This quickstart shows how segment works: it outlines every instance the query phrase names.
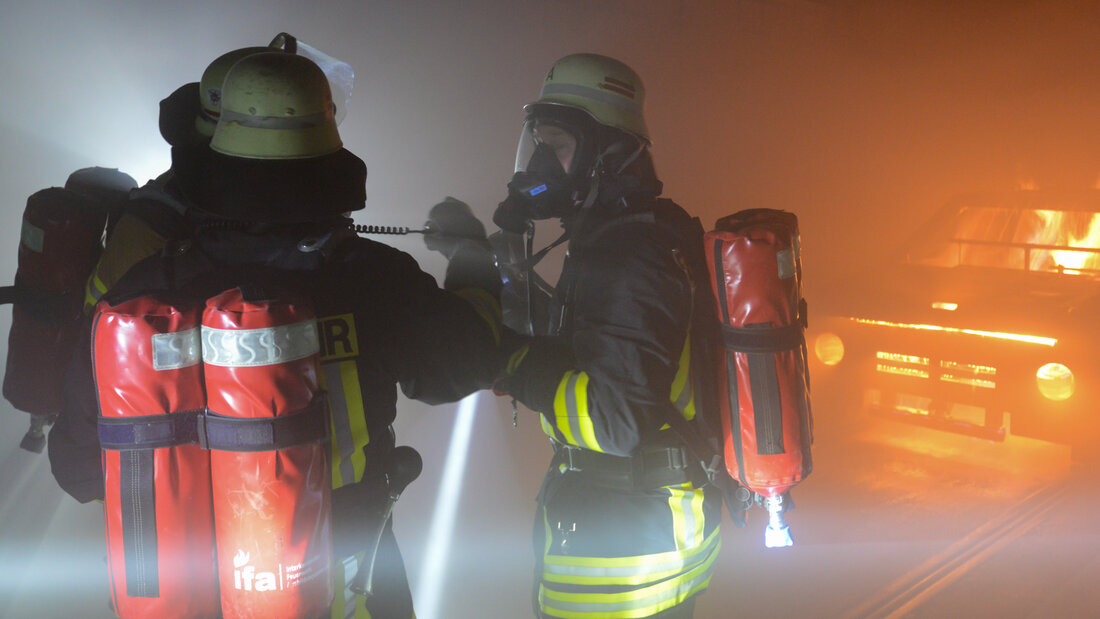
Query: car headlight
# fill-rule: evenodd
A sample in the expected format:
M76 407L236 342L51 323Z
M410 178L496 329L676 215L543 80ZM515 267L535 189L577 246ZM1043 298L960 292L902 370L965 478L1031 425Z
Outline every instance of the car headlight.
M1069 399L1075 393L1075 384L1074 375L1067 366L1059 363L1048 363L1039 368L1036 374L1036 380L1039 391L1046 398L1056 401L1063 401Z
M832 333L823 333L816 338L814 346L815 354L822 363L827 366L835 366L844 358L844 346L840 337Z

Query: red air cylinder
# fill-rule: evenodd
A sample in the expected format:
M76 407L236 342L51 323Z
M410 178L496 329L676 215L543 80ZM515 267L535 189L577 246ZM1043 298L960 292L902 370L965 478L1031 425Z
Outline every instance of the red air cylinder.
M202 321L203 357L209 411L203 432L211 449L214 510L222 604L224 617L307 618L325 615L333 600L330 482L325 435L328 425L319 383L319 346L314 316L308 304L285 303L285 295L270 301L264 295L233 289L208 300Z
M768 209L752 209L719 219L714 230L704 235L708 266L720 320L725 351L718 378L727 470L747 488L766 497L779 496L811 473L812 422L806 366L804 335L805 306L801 294L801 268L797 219L792 213Z
M93 334L94 371L100 410L99 430L105 482L104 506L113 607L121 618L217 617L220 610L214 550L214 531L210 493L209 453L195 445L195 417L204 407L199 331L199 307L178 307L149 298L139 298L111 307L104 303L98 305Z
M107 213L93 201L73 191L60 188L47 188L29 196L24 213L19 247L16 285L38 299L36 303L25 299L14 303L2 395L16 408L36 415L54 415L61 409L62 382L72 349L79 322L84 285L98 258Z

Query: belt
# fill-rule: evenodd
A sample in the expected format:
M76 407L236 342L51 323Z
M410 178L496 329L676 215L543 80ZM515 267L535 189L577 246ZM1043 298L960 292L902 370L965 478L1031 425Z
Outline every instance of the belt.
M632 487L636 489L655 489L665 486L690 482L700 485L707 479L700 463L693 461L683 446L646 449L631 457L614 456L568 445L555 444L554 465L562 472L582 473L586 476L618 486Z

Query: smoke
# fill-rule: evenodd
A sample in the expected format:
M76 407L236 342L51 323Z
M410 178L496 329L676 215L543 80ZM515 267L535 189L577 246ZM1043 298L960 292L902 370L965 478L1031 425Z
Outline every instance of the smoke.
M537 96L544 72L559 56L582 51L608 54L627 62L644 77L656 168L668 195L709 225L720 216L745 208L773 207L795 212L800 217L811 319L814 300L870 262L889 260L912 231L950 197L960 192L1014 188L1026 180L1044 188L1092 188L1100 170L1100 38L1094 36L1100 5L1086 2L1040 1L676 0L417 0L140 3L69 1L5 4L0 31L0 226L2 272L14 275L20 216L26 197L42 187L62 185L71 171L86 166L118 167L143 182L168 166L168 149L157 132L157 103L182 83L198 80L206 63L230 48L264 44L285 30L356 69L355 97L340 130L346 146L369 166L367 209L355 215L360 224L418 226L432 205L450 194L466 201L486 223L506 191L525 104ZM469 550L502 511L521 520L532 505L539 472L550 456L531 418L521 420L519 433L494 430L507 419L479 416L470 460L483 481L470 484L457 516ZM425 452L425 473L401 501L418 509L425 529L443 464L450 413L402 402L398 418L399 442L439 447ZM524 522L514 545L495 540L492 572L526 584L530 557ZM15 453L27 418L0 405L0 453ZM413 254L426 270L441 278L444 260L424 248L419 237L385 239ZM61 511L77 508L40 474L40 483L20 493L61 500ZM527 613L525 589L503 596L511 611ZM417 540L404 540L411 576L423 551ZM10 324L10 309L2 308L0 326ZM27 457L8 462L15 468L29 466Z

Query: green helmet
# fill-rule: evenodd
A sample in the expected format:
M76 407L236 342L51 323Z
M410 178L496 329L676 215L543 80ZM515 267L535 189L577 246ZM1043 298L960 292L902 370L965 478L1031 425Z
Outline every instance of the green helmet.
M318 157L339 151L342 145L335 120L331 92L324 72L314 63L305 57L282 52L265 52L248 55L234 64L226 75L222 89L220 116L210 146L215 151L235 157L262 159L297 159Z
M595 54L583 53L569 55L557 61L547 73L538 100L524 107L525 111L532 114L539 105L553 105L570 107L582 110L594 118L598 123L630 133L648 144L652 143L643 115L645 89L638 74L622 62L609 57Z
M228 52L220 56L210 63L203 73L199 85L199 113L194 120L195 130L201 135L208 139L213 135L220 113L222 86L226 75L232 66L245 57L257 53L274 51L278 48L268 47L247 47Z

